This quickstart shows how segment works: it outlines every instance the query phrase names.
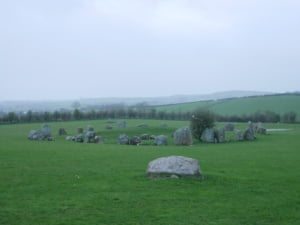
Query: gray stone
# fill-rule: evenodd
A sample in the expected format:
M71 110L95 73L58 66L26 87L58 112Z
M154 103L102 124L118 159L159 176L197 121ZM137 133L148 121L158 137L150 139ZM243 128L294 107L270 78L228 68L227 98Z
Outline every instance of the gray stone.
M235 129L233 124L229 123L227 123L224 127L226 131L234 131L234 129Z
M215 129L215 138L216 142L221 143L225 142L225 129L223 128L217 128L219 129Z
M67 133L65 129L63 128L59 128L58 133L59 136L67 135Z
M126 128L127 126L127 125L126 121L118 121L117 125L118 125L119 128Z
M103 138L100 136L95 136L94 139L94 143L99 144L103 144Z
M94 131L94 128L90 125L88 126L87 127L87 131Z
M243 140L250 141L252 141L256 139L256 137L254 135L253 129L249 128L247 128L243 133Z
M129 137L125 134L121 134L120 136L119 134L118 143L121 144L128 145L129 143Z
M192 135L191 131L189 127L184 127L176 130L173 135L173 139L175 144L178 145L192 145L193 141Z
M49 125L45 124L43 124L41 130L40 129L41 134L43 137L45 139L49 137L51 137L51 129Z
M244 141L243 132L240 130L236 129L235 131L237 136L237 141Z
M49 141L47 140L51 141L54 140L51 136L51 130L50 126L49 126L45 124L43 125L42 126L40 130L32 130L29 132L28 139L33 140L40 140Z
M255 125L254 126L254 132L261 134L266 134L267 133L267 129L265 128L264 127L262 123L260 122Z
M168 124L167 123L163 123L160 125L164 128L167 128L168 126Z
M81 134L76 135L78 136L74 136L74 141L79 143L83 143L84 141L83 135Z
M110 125L107 125L106 124L105 129L111 129L114 128Z
M132 145L139 145L141 143L141 139L139 137L135 136L133 136L133 137L129 139L129 144Z
M163 135L158 135L160 136L156 136L154 140L154 141L156 145L161 146L168 145L168 140L167 136Z
M149 140L150 139L150 135L148 134L142 134L140 137L141 140Z
M82 134L83 132L83 128L77 128L77 132L78 134Z
M66 141L72 141L73 139L73 137L71 136L67 136L66 139Z
M175 178L174 176L183 177L200 177L202 174L200 168L200 166L198 160L191 158L180 156L170 156L168 157L163 157L156 159L152 161L148 164L148 167L146 172L148 176L155 177L169 177L173 176Z
M206 128L203 132L201 138L202 141L208 143L215 143L215 133L214 128Z
M85 142L88 143L94 143L95 142L95 138L96 134L94 131L87 131L85 135Z

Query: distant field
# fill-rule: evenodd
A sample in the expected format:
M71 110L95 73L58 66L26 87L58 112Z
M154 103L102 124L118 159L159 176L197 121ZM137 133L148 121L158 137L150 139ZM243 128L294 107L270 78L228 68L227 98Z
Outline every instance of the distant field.
M41 124L0 125L0 225L37 225L41 224L54 225L85 225L89 224L106 225L112 224L133 225L164 225L168 224L177 225L254 225L283 225L298 224L300 220L300 179L300 151L300 125L266 124L266 128L289 128L289 131L274 132L264 136L260 134L255 142L230 142L222 144L204 144L197 142L192 146L174 146L171 135L177 128L187 125L189 121L127 120L128 128L121 129L115 127L111 130L105 130L106 121L88 121L53 123L51 125L56 141L50 142L28 141L27 136L30 129L39 129ZM180 155L199 159L205 179L149 179L144 175L148 162L159 156ZM123 146L116 144L118 135L124 132L130 136L144 133L157 134L169 135L169 145L161 147L155 146ZM78 127L86 127L91 124L98 133L104 137L104 144L84 144L65 141L65 137L57 137L58 128L63 127L71 134L75 134ZM140 123L147 123L149 128L137 128ZM167 128L161 128L162 121L168 124ZM239 128L243 128L246 124L234 124Z
M300 95L283 95L281 96L266 96L260 97L238 98L225 100L209 101L198 102L182 104L171 105L156 107L157 111L178 112L191 112L195 110L200 107L205 107L210 109L219 114L224 115L234 115L251 114L259 111L263 112L269 110L281 114L288 112L293 111L297 113L297 120L300 121Z

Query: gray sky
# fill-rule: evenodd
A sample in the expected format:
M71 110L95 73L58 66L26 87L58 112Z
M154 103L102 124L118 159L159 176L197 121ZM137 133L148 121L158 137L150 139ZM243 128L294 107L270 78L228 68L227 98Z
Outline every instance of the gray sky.
M250 90L279 92L300 90L300 0L131 0L8 0L0 0L0 100L41 99L74 99L90 97L131 97L164 96L180 94L202 94L230 90Z

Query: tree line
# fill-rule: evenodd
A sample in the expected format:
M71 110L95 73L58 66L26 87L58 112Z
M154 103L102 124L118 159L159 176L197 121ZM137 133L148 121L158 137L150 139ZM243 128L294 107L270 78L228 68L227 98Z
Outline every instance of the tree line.
M158 111L154 108L117 108L119 109L103 110L91 110L87 111L76 109L69 111L37 112L30 111L24 112L19 112L0 113L0 124L13 123L23 123L40 122L63 121L84 120L107 119L149 119L172 120L189 120L192 118L193 112L172 112ZM264 112L257 112L252 114L242 115L225 115L215 114L216 121L223 122L245 122L249 121L258 122L270 122L274 123L278 122L289 123L297 123L296 116L298 115L294 112L287 112L281 115L278 113L270 111L266 111Z

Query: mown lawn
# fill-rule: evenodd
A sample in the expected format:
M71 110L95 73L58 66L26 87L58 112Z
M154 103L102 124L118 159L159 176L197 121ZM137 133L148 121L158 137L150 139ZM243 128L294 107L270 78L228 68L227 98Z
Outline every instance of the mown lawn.
M52 142L27 141L27 135L30 129L39 129L41 124L10 125L0 126L0 225L32 225L43 224L52 225L65 224L72 225L111 224L130 225L203 224L257 225L276 224L280 225L299 224L300 196L300 129L300 125L266 124L267 128L290 128L290 131L274 132L264 136L260 135L255 142L233 142L221 144L204 144L196 142L193 146L175 146L169 137L169 145L164 147L152 146L123 146L116 144L118 135L124 133L131 135L139 135L143 133L171 135L175 129L189 124L186 122L167 121L169 127L161 128L162 121L151 120L147 121L127 120L129 128L121 129L115 127L111 130L105 130L106 121L88 121L57 123L50 123L56 140ZM180 155L199 159L205 179L148 179L145 174L148 162L159 156ZM105 144L81 144L67 141L57 135L58 127L64 127L70 133L75 134L77 127L85 127L92 124L104 139ZM149 124L149 128L139 128L135 126L141 123Z

